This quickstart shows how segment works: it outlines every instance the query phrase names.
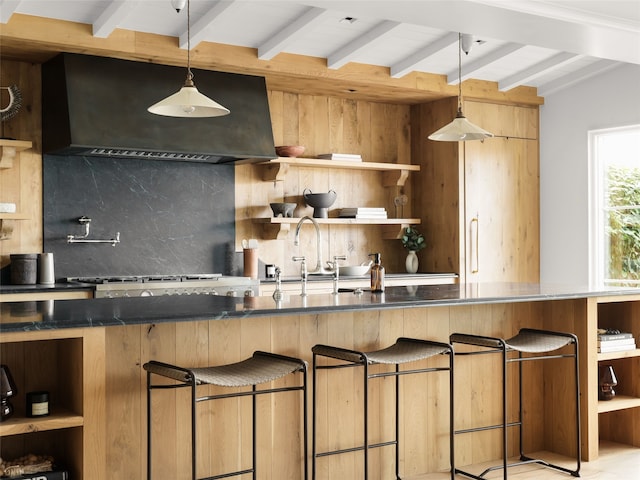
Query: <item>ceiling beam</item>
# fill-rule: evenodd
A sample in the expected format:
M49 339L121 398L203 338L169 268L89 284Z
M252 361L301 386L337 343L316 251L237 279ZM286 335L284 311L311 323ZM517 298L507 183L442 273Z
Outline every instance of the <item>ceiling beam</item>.
M611 60L599 60L599 61L544 84L537 89L540 96L547 96L574 85L594 76L603 73L620 65L618 62Z
M327 60L327 67L333 69L337 69L352 61L357 54L367 49L373 48L373 44L383 40L384 36L388 34L401 26L400 23L392 21L383 21L359 37L330 55Z
M388 67L351 63L338 70L328 69L324 58L282 53L268 62L257 59L257 49L204 41L191 56L192 68L266 77L268 88L278 91L322 95L395 104L419 104L446 97L457 97L457 88L446 84L444 75L420 72L415 72L402 78L390 78ZM9 23L0 25L0 41L3 61L7 58L20 61L44 62L60 52L78 53L184 67L184 51L179 48L175 37L118 29L108 38L96 38L91 33L91 25L15 13ZM472 81L466 84L465 98L508 104L540 105L545 102L534 87L522 87L499 93L496 82Z
M306 11L300 16L277 33L268 39L258 47L258 58L262 60L270 60L276 55L284 50L287 46L296 41L299 36L307 32L314 24L319 23L328 13L329 10L313 7Z
M305 0L304 4L321 6L325 8L346 11L352 16L380 18L442 30L473 33L476 37L496 39L506 42L521 44L632 63L640 65L640 31L636 29L622 29L604 25L586 24L579 19L558 19L529 14L509 9L512 5L518 5L523 2L494 1L491 5L487 5L468 0L444 1L408 1L404 2L348 0ZM411 8L400 8L397 3L409 4ZM538 3L555 3L553 2L534 2Z
M561 52L526 69L516 73L503 79L498 82L498 89L501 91L506 91L519 85L526 84L532 80L541 76L552 70L557 69L563 66L574 62L583 57L579 55L566 52Z
M233 5L235 0L219 0L216 4L201 17L190 27L191 33L191 44L192 48L198 45L206 37L206 31L217 23L223 21L224 13ZM186 50L188 43L186 27L183 32L179 37L179 47Z
M441 50L453 44L458 42L458 33L454 32L447 34L414 53L390 66L391 76L395 78L399 78L412 72L413 71L418 69L417 66Z
M115 30L137 5L140 2L136 0L117 0L109 3L109 4L103 11L92 26L93 36L100 38L106 38Z
M498 61L507 56L516 52L524 47L524 45L509 43L481 57L474 61L462 66L462 79L459 78L459 72L457 68L447 74L447 80L448 84L457 84L459 80L464 81L471 78L474 73L487 66Z
M17 9L21 1L19 0L0 0L0 23L7 23L10 19L13 14Z

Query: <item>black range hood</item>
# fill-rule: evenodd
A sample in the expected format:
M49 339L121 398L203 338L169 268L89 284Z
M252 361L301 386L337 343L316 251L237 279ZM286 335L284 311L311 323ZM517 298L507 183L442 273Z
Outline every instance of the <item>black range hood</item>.
M232 111L228 116L208 118L178 118L153 115L146 110L149 106L178 91L187 75L185 68L91 56L63 53L42 64L43 152L48 154L160 159L214 163L227 163L245 159L265 160L276 157L265 80L261 77L192 69L198 90Z

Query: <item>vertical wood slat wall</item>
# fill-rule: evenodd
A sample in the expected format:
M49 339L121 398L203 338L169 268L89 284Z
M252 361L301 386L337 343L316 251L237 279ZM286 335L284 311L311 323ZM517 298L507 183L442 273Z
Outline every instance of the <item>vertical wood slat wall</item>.
M405 187L382 187L382 172L368 172L326 168L290 168L283 182L262 181L262 167L254 165L236 166L236 250L241 249L240 240L244 238L258 238L260 243L259 258L263 263L279 265L287 275L295 275L300 267L291 260L292 255L305 255L310 265L315 265L316 255L315 233L311 225L306 224L301 232L300 247L293 247L293 232L284 240L263 239L263 226L251 220L255 218L272 217L269 202L291 202L298 203L293 217L312 216L314 210L304 204L303 193L308 187L314 194L335 190L338 198L330 210L330 216L335 216L338 209L345 207L385 207L391 219L396 216L393 198L400 194L412 195L410 178ZM331 97L270 91L269 100L275 145L303 145L306 149L303 156L313 158L320 154L333 152L362 154L363 161L407 164L411 162L410 125L410 108L406 105L385 104ZM380 226L321 225L324 261L331 260L334 255L346 255L348 260L342 264L356 265L368 260L367 255L372 252L382 252L383 263L391 272L404 271L404 258L406 254L399 240L382 240ZM412 216L412 205L407 205L397 215L407 219Z
M43 235L42 192L41 117L41 95L40 64L2 60L0 66L0 85L4 86L17 85L22 94L22 105L16 116L4 122L0 122L0 137L31 141L33 145L31 149L23 150L13 162L13 168L0 169L0 203L15 203L17 212L27 217L29 220L16 220L11 238L0 241L0 268L9 264L9 253L38 253L42 251ZM3 107L7 106L9 101L7 93L3 89L0 102Z
M275 144L302 144L307 148L304 156L311 157L328 152L360 153L366 162L411 163L410 124L409 106L273 91L268 91ZM298 205L295 216L312 215L312 209L305 204L302 195L305 187L317 193L335 190L339 196L332 209L356 206L386 207L390 217L395 217L394 197L403 193L412 198L411 179L402 187L383 187L381 172L357 172L341 169L292 168L284 183L263 182L259 167L245 165L236 167L236 249L241 250L239 240L243 238L262 238L262 226L253 223L251 218L272 216L269 203L275 201L295 201ZM42 251L42 181L40 64L2 60L0 79L2 85L18 84L23 94L23 104L18 116L2 124L3 135L33 142L33 148L22 152L13 168L0 171L0 201L16 203L18 210L30 219L16 222L12 239L0 241L0 265L7 266L10 253L38 253ZM383 263L392 271L403 271L405 252L399 241L381 239L380 226L325 226L321 227L324 238L324 260L330 260L333 255L347 255L347 264L358 264L368 259L367 254L373 251L383 252ZM298 266L291 261L293 237L292 233L287 240L260 240L260 261L281 265L288 274L296 274ZM312 263L315 252L315 238L311 226L306 225L302 234L299 252L304 252ZM412 217L412 207L409 203L401 214L405 218Z
M194 366L214 365L238 361L261 349L311 360L311 346L322 343L365 350L388 346L400 335L446 341L450 332L457 331L487 335L510 336L523 326L571 331L584 315L584 300L425 308L369 312L255 318L106 328L107 370L106 405L107 419L127 417L127 421L107 421L107 472L114 478L144 478L146 452L145 375L141 365L152 359ZM448 468L448 378L445 372L403 378L402 385L402 470L409 476L427 472L444 471ZM527 451L547 449L570 455L573 417L570 412L571 392L561 387L550 401L544 391L566 382L571 370L555 363L538 362L528 370L525 388L531 387L525 401L528 430L525 439ZM300 447L302 414L298 394L290 393L276 397L263 396L259 403L259 443L258 462L265 479L301 478ZM250 455L250 403L235 399L204 407L199 414L199 470L203 475L211 468L214 473L244 466ZM345 447L361 439L362 382L358 371L349 369L319 374L318 439L320 448ZM154 466L172 479L188 478L190 454L188 436L189 405L187 392L158 392L154 398ZM491 372L498 370L495 365L479 364L461 357L456 364L456 408L457 428L469 427L481 417L494 421L500 414L500 391ZM372 382L370 426L375 441L393 432L393 405L392 378ZM460 436L456 450L459 466L496 459L501 455L497 430ZM320 478L333 480L358 477L362 469L361 452L318 460ZM387 478L393 468L393 447L372 452L372 479ZM422 363L447 362L444 357ZM516 445L512 440L509 454L515 454ZM516 392L517 383L512 382L511 394Z

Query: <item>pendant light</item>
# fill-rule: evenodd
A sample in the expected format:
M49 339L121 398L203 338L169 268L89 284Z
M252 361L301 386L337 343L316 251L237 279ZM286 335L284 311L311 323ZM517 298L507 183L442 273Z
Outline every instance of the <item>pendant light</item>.
M462 111L462 92L461 63L462 41L462 34L459 32L458 51L458 71L459 75L458 82L459 89L458 100L458 108L456 116L454 120L440 129L428 136L428 139L436 141L448 141L455 142L459 141L480 140L493 136L493 134L468 121Z
M154 114L172 117L183 117L187 118L224 116L230 113L228 109L199 92L195 86L190 66L190 0L187 0L187 76L183 87L176 93L147 108L149 112ZM178 12L182 8L171 2ZM176 2L183 5L185 2Z

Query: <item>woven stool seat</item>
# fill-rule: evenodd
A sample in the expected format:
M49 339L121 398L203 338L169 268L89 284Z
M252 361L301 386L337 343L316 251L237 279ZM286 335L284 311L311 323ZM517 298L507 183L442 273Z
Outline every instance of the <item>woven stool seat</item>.
M522 328L515 336L508 339L462 333L454 333L450 335L450 343L454 345L459 343L480 348L455 352L456 357L472 356L490 353L501 355L501 364L502 422L491 425L483 425L454 431L454 436L498 428L502 430L502 460L501 464L486 468L481 474L475 474L456 468L454 473L478 480L484 480L489 473L499 469L503 470L502 479L507 480L509 467L526 464L536 463L578 477L581 463L580 424L580 403L578 339L575 335L568 333L526 328ZM523 390L523 362L569 359L573 361L575 389L572 396L575 403L575 447L576 467L573 469L551 463L547 461L527 456L524 451L524 416L523 398L526 394ZM513 377L507 374L507 364L517 364L518 370L514 380L518 383L517 394L518 413L515 419L508 420L508 384ZM508 430L512 427L518 427L518 438L520 457L517 461L508 464ZM572 344L572 348L561 352L555 351Z
M521 329L519 334L505 341L508 347L516 351L531 353L544 353L553 351L561 348L573 342L573 337L564 333L548 332L543 332L530 329Z
M523 328L514 336L508 339L467 334L455 333L451 335L450 340L453 343L460 343L490 348L505 348L510 351L516 351L530 353L547 353L561 348L573 342L574 338L572 335L559 332L554 332Z
M317 345L312 348L313 353L324 356L355 363L364 363L365 361L370 364L401 364L425 359L448 351L447 347L421 340L401 337L392 345L383 349L367 352L363 352L324 345Z
M145 369L153 373L184 382L190 382L190 372L194 375L197 384L210 384L227 387L241 387L264 383L278 379L303 368L304 362L274 355L264 352L256 351L253 356L240 362L218 366L187 369L179 369L174 366L153 361L143 365Z
M366 352L333 346L319 344L312 347L313 359L313 380L314 384L312 420L314 434L312 448L312 480L316 480L317 470L317 459L329 456L363 451L363 480L369 480L369 449L395 446L395 478L400 480L401 451L400 445L401 399L400 376L437 372L448 372L450 392L450 419L453 413L453 386L452 377L454 353L451 344L411 338L399 337L395 343L385 348ZM356 445L340 449L319 452L317 444L317 413L318 386L317 371L322 370L340 369L343 368L354 368L362 371L363 429L361 443L356 440ZM369 413L369 380L395 376L393 385L395 396L395 426L392 438L375 443L370 442L368 426ZM416 365L401 368L400 365L423 360L438 355L445 355L449 357L447 366ZM454 476L454 462L452 438L452 427L450 429L451 480ZM317 360L319 356L341 361L318 364ZM395 366L373 369L368 367L375 364ZM450 428L454 424L450 421Z
M258 414L256 399L257 395L274 394L299 390L302 404L302 450L301 455L304 467L303 478L308 479L308 428L307 419L308 415L307 394L307 362L301 359L256 350L252 356L239 362L217 366L188 368L152 360L144 364L143 368L147 371L147 479L151 480L152 468L151 453L152 425L152 409L151 394L152 390L163 390L175 388L188 388L191 392L190 408L191 412L191 479L197 480L196 469L197 464L196 431L196 405L201 402L237 397L251 397L252 406L251 411L251 465L244 469L201 478L208 480L215 480L237 476L251 475L252 480L257 480L257 425L256 418ZM302 380L295 385L262 386L259 390L257 386L295 373L300 374ZM220 393L210 394L207 389L201 390L197 386L209 384L224 387L253 387L249 389L234 390L228 393ZM170 384L161 382L156 383L151 379L159 376L175 380L180 383Z

